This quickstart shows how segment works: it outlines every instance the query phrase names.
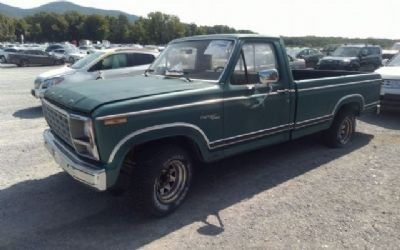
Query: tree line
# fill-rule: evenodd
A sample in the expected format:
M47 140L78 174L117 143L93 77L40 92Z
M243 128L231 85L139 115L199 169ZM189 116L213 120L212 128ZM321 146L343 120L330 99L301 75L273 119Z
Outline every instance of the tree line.
M48 12L43 12L22 18L13 18L0 14L0 41L18 41L21 35L25 36L25 41L32 42L59 42L86 39L95 41L108 40L114 43L166 44L170 41L176 38L188 36L210 34L233 33L255 33L249 30L237 30L231 27L225 25L205 26L199 26L193 23L189 24L181 22L177 16L165 14L160 12L152 12L145 17L141 17L134 22L130 22L125 15L120 15L116 17L99 15L95 14L91 15L87 15L76 12L67 12L63 14L59 14ZM309 47L323 47L328 44L359 43L365 43L381 45L384 48L388 48L396 41L388 39L353 39L338 37L324 37L308 36L306 37L283 37L284 41L287 46Z
M27 42L59 42L86 39L95 41L108 40L114 43L166 44L173 39L186 36L209 34L230 33L253 33L248 30L237 30L226 25L204 26L199 26L193 23L190 24L182 23L177 16L164 14L160 12L153 12L144 17L140 17L136 22L130 22L126 15L120 15L116 17L99 15L95 14L91 15L86 15L76 12L67 12L64 14L59 14L47 12L43 12L22 18L13 18L0 14L0 41L19 41L22 34Z

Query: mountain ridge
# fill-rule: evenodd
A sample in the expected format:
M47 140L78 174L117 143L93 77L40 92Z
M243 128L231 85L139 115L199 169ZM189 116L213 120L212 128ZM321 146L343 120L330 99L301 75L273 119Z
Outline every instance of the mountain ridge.
M0 13L12 17L17 17L21 18L29 15L33 15L40 12L52 12L60 14L70 11L76 11L82 14L88 14L86 15L95 14L113 16L117 16L121 14L127 16L130 21L136 21L139 17L136 15L117 10L108 10L82 6L68 1L55 1L33 8L26 9L12 6L0 2Z

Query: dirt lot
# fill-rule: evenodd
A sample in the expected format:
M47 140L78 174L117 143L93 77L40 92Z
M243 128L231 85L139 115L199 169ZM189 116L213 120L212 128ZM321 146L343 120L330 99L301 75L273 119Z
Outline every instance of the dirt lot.
M356 137L347 149L330 149L321 144L315 137L309 137L289 143L249 153L204 167L198 174L189 198L178 211L167 218L156 220L142 218L133 212L125 197L112 197L106 193L97 193L75 182L56 166L42 145L41 133L46 125L41 113L40 103L29 94L35 76L51 68L47 67L16 68L2 65L0 72L0 249L134 249L139 247L149 249L214 249L218 248L233 249L253 248L272 249L400 249L400 114L368 115L359 121Z

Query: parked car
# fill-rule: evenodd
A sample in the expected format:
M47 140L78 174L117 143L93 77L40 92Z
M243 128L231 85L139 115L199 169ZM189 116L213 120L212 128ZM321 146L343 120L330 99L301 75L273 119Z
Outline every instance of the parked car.
M392 58L398 54L400 52L397 50L382 50L382 65L384 66L388 64Z
M58 49L64 49L65 47L64 45L60 44L51 44L53 45L49 45L45 50L45 52L51 52Z
M322 57L324 56L321 52L315 49L306 48L306 49L301 50L296 56L296 58L305 60L306 66L308 68L314 68Z
M88 54L83 53L79 53L81 52L77 49L56 49L49 53L51 54L58 58L63 59L64 61L69 63L72 64L81 59L85 57Z
M340 71L290 70L281 38L247 35L213 35L184 38L172 41L150 67L144 75L127 78L58 85L46 92L42 101L44 117L51 128L43 132L45 145L58 164L75 179L100 191L123 188L126 183L131 189L137 206L145 213L162 216L172 213L184 200L192 183L194 162L211 162L261 147L276 144L322 131L325 139L331 147L344 147L349 143L355 130L356 116L368 112L376 111L379 104L379 93L382 80L379 74Z
M304 69L306 68L306 64L304 59L299 59L295 58L288 54L287 57L288 55L289 64L291 69Z
M105 50L88 55L72 65L49 71L39 75L34 82L34 87L31 91L32 95L38 98L43 97L44 92L51 86L59 84L64 84L89 80L104 79L108 79L126 76L132 76L137 74L141 74L145 71L158 55L158 52L143 50L136 50L119 48L117 49L113 49Z
M9 54L16 53L18 52L18 50L14 48L5 48L1 50L0 51L0 63L7 63L8 61Z
M382 67L374 72L381 74L382 78L384 79L381 91L381 101L382 109L393 110L400 110L400 54L398 54L384 67Z
M329 56L322 58L317 66L318 69L323 70L331 70L366 71L374 71L382 65L382 50L380 46L376 45L363 45L343 45L334 51L331 56Z
M391 49L394 50L400 51L400 42L396 42L395 45L394 43Z
M11 64L15 64L20 67L32 65L39 65L43 66L50 65L59 65L64 64L64 60L48 53L40 50L26 50L16 53L10 54L9 53L7 62Z

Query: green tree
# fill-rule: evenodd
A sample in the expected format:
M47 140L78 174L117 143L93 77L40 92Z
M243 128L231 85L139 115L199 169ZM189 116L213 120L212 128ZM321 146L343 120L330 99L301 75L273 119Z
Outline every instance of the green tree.
M86 20L86 15L80 14L79 12L71 11L72 12L67 12L64 14L64 18L66 21L68 25L66 40L72 41L73 40L78 41L84 38L85 37L84 28L84 24Z
M94 14L88 16L85 21L83 30L86 37L86 39L97 41L100 41L106 39L108 35L109 31L109 26L107 20L104 16Z
M1 14L0 15L0 41L11 41L15 40L15 23L13 19Z

